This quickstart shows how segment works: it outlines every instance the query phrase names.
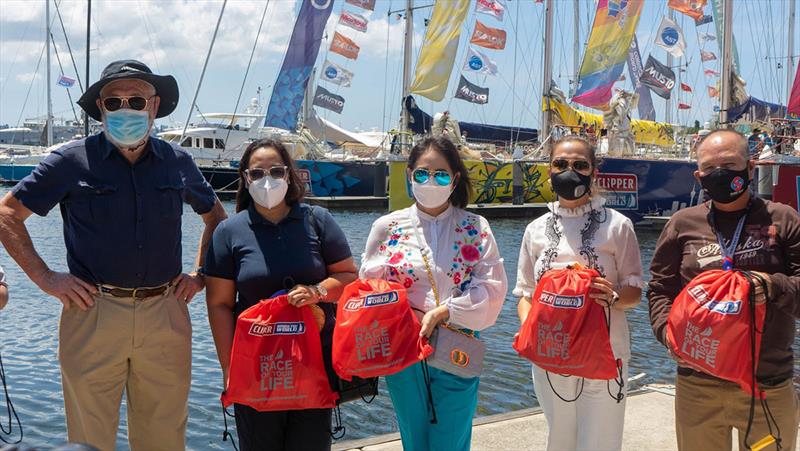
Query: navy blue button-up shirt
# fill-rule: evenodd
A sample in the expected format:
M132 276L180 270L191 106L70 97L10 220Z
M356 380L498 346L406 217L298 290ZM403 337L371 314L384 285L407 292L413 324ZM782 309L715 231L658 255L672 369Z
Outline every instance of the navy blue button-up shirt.
M351 257L351 251L344 233L326 209L305 204L294 204L286 218L277 224L267 221L252 206L223 221L215 230L205 258L205 271L208 276L234 280L238 296L234 310L237 315L246 309L282 289L289 288L295 284L314 285L327 278L327 266Z
M158 286L169 281L181 272L181 217L185 201L199 214L208 213L217 200L212 188L205 180L189 154L179 148L159 139L151 138L146 151L135 164L130 164L101 133L81 140L68 143L49 154L31 174L18 183L11 193L24 205L39 216L45 216L56 204L60 204L69 271L74 275L92 284L100 283L127 288Z

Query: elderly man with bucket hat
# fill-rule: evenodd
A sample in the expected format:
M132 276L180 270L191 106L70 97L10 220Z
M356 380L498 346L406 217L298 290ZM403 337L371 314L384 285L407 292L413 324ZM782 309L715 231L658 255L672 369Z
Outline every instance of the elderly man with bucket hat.
M132 450L183 450L188 414L187 403L191 372L191 325L187 304L204 286L202 267L204 251L215 227L226 214L189 154L177 146L150 136L153 121L174 111L180 94L174 77L154 74L142 62L127 60L110 63L77 102L89 116L103 123L103 132L58 147L0 201L0 239L11 256L41 290L63 303L59 332L59 351L69 440L108 450L114 449L123 389L126 395L129 444ZM69 273L54 272L36 252L24 222L33 213L44 217L55 205L60 205ZM205 223L196 260L196 272L182 273L181 243L183 203L189 204Z

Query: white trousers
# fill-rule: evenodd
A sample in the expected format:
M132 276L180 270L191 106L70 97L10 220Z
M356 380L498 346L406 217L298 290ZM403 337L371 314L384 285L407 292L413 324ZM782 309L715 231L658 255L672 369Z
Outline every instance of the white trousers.
M532 372L535 392L548 424L547 451L580 451L621 450L625 408L627 396L627 362L623 362L622 380L626 382L623 392L625 396L619 404L609 393L616 395L620 389L615 381L584 379L573 377L565 377L555 373L549 373L534 364ZM577 399L573 402L566 402L558 397L568 400Z

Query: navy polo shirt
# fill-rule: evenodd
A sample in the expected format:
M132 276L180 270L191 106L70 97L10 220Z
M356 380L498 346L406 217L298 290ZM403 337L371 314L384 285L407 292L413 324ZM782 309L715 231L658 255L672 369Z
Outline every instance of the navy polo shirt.
M18 183L11 193L33 213L44 216L58 203L61 211L69 272L93 285L99 283L128 288L159 286L169 281L181 272L181 217L185 201L199 214L209 213L216 201L216 196L187 152L164 141L150 137L146 151L135 164L130 164L102 133L61 146L46 157L31 174Z
M206 275L235 281L237 296L235 311L237 315L251 306L279 291L295 284L314 285L327 278L327 266L346 259L352 256L346 237L331 215L326 209L298 203L292 206L287 216L277 224L267 221L252 206L226 219L215 230L205 258Z

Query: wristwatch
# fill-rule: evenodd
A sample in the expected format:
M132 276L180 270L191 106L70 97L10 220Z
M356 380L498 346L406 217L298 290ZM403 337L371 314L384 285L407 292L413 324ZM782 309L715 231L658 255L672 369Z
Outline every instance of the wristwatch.
M324 300L326 299L328 294L328 290L320 283L315 285L314 288L317 292L320 300Z

